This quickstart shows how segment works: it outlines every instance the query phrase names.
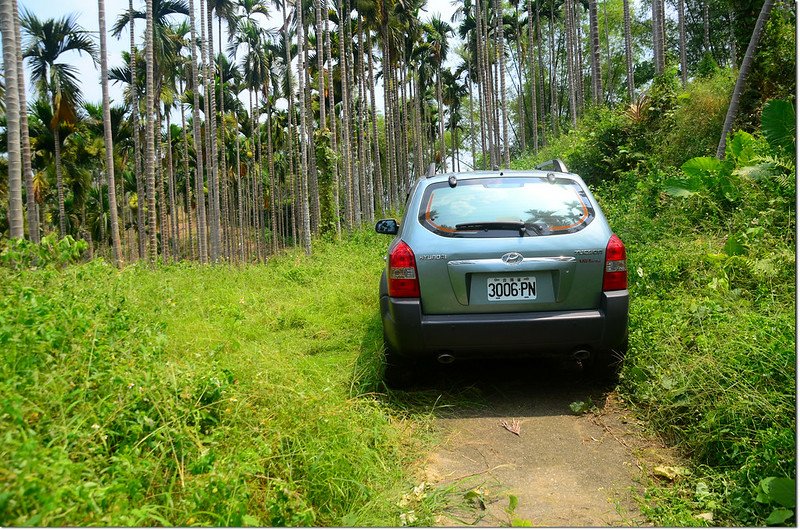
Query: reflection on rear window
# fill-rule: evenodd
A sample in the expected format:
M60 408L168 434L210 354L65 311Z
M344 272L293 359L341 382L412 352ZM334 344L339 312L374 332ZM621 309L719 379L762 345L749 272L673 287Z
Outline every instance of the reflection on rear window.
M429 230L440 235L450 237L509 237L523 235L537 236L570 233L581 230L594 219L595 214L587 195L580 185L569 179L557 178L551 182L542 177L498 177L492 178L461 180L454 189L445 182L432 185L426 191L419 210L419 222Z

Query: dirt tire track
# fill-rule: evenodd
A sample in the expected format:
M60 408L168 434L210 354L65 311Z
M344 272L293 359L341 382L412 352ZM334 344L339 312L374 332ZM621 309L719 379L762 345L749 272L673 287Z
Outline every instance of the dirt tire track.
M644 471L638 457L664 448L658 441L644 435L641 425L624 407L616 394L598 385L577 369L531 363L504 362L497 366L473 363L439 369L432 375L436 387L469 388L481 395L481 405L460 405L441 411L437 424L444 441L429 457L426 467L427 482L440 486L453 486L449 506L436 522L436 526L509 526L513 520L526 520L534 526L642 526L647 524L634 499L635 492L642 490ZM591 412L576 416L569 407L572 402L590 400L595 404ZM519 420L520 434L515 436L500 424L504 419L509 425L512 420ZM509 495L517 496L518 504L512 514L508 513Z

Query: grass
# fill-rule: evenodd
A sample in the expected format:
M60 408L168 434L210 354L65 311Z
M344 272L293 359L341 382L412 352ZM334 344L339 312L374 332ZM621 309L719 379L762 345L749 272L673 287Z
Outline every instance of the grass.
M259 267L177 265L152 269L136 264L119 273L102 261L56 270L0 271L0 392L3 396L0 424L4 439L0 454L0 524L9 526L98 525L112 526L173 525L240 526L244 525L393 526L401 523L431 524L435 494L413 494L420 457L429 439L429 415L392 405L379 391L381 337L376 291L385 240L359 232L341 244L320 242L312 258L290 253Z

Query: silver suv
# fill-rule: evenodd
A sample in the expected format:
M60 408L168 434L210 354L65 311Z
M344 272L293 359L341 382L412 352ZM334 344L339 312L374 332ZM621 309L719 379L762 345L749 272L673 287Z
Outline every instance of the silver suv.
M550 356L575 359L601 377L613 380L618 373L627 348L628 303L626 252L622 241L613 233L598 204L580 177L568 172L561 161L554 160L531 171L494 171L442 174L419 179L410 189L402 224L393 219L379 220L375 231L396 236L389 246L380 285L380 303L386 355L385 380L391 387L408 383L418 361L435 359L444 364L465 358L494 358L524 356Z

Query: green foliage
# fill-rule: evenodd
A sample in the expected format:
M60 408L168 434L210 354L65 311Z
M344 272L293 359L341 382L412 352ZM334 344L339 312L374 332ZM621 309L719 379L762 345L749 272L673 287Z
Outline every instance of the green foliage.
M0 253L0 264L11 269L19 269L35 267L45 267L49 266L60 268L79 262L89 245L83 240L76 241L70 234L59 240L56 233L51 233L41 239L40 243L36 244L24 239L17 239L7 240L5 246Z
M679 166L692 157L714 155L733 88L734 80L729 70L723 70L688 84L685 89L675 91L675 108L669 124L654 124L657 134L652 138L653 154L667 164Z
M796 481L788 478L774 477L768 477L760 481L756 501L760 503L769 505L775 507L765 521L767 525L780 525L785 523L794 516L794 509L796 506Z
M796 4L783 0L775 2L768 21L765 26L740 103L740 113L733 126L750 129L757 127L765 101L773 99L782 99L794 101L796 97ZM753 21L747 25L752 29Z
M338 157L337 153L331 148L331 132L327 128L317 129L314 133L316 162L319 173L318 183L319 187L320 211L320 229L323 234L336 234L336 225L333 188L334 184L334 172Z
M794 156L796 149L796 117L794 107L789 101L781 100L770 100L764 107L762 118L762 131L770 146L781 156Z
M761 125L766 141L759 139L744 131L734 132L726 146L726 158L722 161L709 157L697 157L689 160L682 165L683 176L667 181L665 191L672 196L684 198L698 198L703 207L723 216L746 198L750 207L755 206L754 199L759 198L765 209L770 204L775 205L776 201L791 202L794 195L794 160L787 155L794 152L794 109L787 101L773 100L766 105ZM789 115L789 120L784 119L784 115ZM751 193L744 193L749 189Z
M712 77L719 72L720 68L710 52L705 52L696 67L696 72L699 77L708 78Z
M631 125L631 119L619 110L612 110L601 107L591 109L575 129L553 141L539 153L537 160L545 160L551 158L560 158L565 161L570 170L581 174L588 183L593 184L614 178L622 172L629 170L637 165L639 157L636 146L637 129ZM523 158L512 160L512 168L519 169L531 168L534 164L533 158Z

